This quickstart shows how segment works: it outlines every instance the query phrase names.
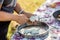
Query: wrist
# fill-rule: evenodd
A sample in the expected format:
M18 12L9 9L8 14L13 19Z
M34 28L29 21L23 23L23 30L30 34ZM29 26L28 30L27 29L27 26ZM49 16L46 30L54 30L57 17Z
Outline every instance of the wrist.
M19 13L19 14L23 14L24 10L20 10Z

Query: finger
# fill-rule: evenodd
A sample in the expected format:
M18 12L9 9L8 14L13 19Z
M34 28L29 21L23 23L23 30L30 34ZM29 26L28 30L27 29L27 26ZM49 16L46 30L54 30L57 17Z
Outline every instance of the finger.
M57 16L60 18L60 15Z
M28 19L27 23L29 24L33 24L33 22Z
M34 23L33 21L33 25L37 25L38 22L36 20Z

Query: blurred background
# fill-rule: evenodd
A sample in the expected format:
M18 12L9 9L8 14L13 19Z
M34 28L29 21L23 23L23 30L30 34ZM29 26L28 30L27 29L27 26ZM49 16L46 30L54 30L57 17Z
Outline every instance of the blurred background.
M17 0L17 1L20 5L22 9L28 12L33 13L39 6L43 4L46 0ZM7 36L8 40L10 40L10 39L16 28L14 27L19 23L14 22L16 21L11 21L10 25L9 26ZM13 13L16 14L16 12Z

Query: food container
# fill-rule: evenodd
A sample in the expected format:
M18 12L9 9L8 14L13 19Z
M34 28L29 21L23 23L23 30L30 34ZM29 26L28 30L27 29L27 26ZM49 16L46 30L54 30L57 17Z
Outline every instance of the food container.
M49 31L47 31L49 29L49 26L46 23L40 22L35 25L30 25L26 23L22 25L18 26L18 28L16 29L16 32L12 35L11 40L15 40L17 36L18 37L18 39L21 39L21 38L24 39L24 38L31 39L31 38L39 38L43 40L48 37ZM30 33L29 36L28 33ZM34 28L36 28L35 30ZM42 29L44 29L42 30ZM22 33L22 32L24 32ZM16 34L18 34L16 35ZM22 30L22 31L21 30ZM44 30L44 31L43 31ZM42 31L42 32L41 31Z

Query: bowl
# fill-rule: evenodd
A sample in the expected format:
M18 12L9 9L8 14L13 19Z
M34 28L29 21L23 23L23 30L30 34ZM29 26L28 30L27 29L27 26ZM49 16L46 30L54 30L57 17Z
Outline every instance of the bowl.
M33 37L33 38L42 38L43 39L43 38L45 39L48 35L49 34L49 31L47 31L49 29L49 26L47 24L43 22L39 22L39 23L37 23L36 25L33 25L33 24L29 25L25 23L25 24L18 26L17 31L20 35L23 35L25 38L32 38ZM21 31L21 30L23 30ZM44 31L43 31L44 30ZM47 32L46 31L47 31ZM29 34L30 33L30 34Z

